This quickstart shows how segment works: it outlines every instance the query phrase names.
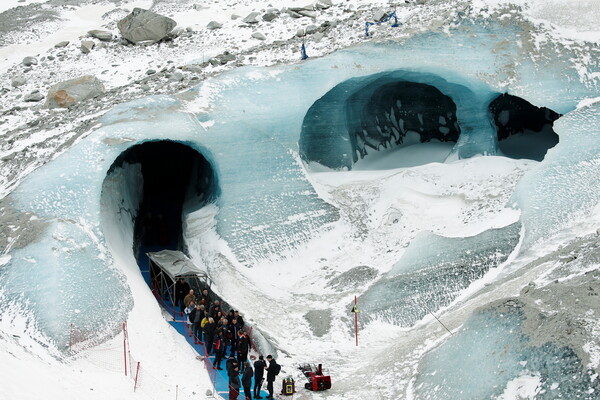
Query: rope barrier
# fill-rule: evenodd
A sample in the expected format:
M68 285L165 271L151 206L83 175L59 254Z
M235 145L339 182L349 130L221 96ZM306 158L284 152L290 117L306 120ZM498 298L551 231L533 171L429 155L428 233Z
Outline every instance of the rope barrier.
M383 20L376 22L366 22L365 25L365 36L368 37L369 35L369 27L373 25L378 25L390 21L390 19L394 18L394 23L390 26L394 27L398 27L400 24L397 17L396 11L395 11L390 14L386 16Z

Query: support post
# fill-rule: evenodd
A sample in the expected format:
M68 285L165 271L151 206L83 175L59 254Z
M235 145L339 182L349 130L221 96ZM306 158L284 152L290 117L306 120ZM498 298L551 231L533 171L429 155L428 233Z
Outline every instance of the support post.
M124 339L123 339L124 359L124 371L126 377L127 375L127 341L126 326L126 322L123 322L123 335Z
M137 387L138 379L139 376L140 362L137 362L136 375L135 374L134 387L134 393Z
M354 304L354 308L353 308L355 323L355 330L356 342L356 346L358 346L358 313L357 302L357 298L355 295Z

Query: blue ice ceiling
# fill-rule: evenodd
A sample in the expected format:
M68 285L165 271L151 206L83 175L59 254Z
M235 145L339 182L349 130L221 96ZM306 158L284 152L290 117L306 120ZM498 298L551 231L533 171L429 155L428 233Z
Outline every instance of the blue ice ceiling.
M361 152L369 154L382 143L398 140L401 127L388 105L398 106L389 90L419 88L421 100L431 98L442 103L430 116L412 112L412 130L418 130L417 121L437 121L427 132L437 140L456 141L451 159L499 154L496 132L489 114L490 102L504 91L563 114L574 109L582 98L598 96L598 90L589 83L582 83L564 48L549 58L533 58L522 44L528 38L514 26L487 24L466 24L448 33L419 34L403 42L369 43L295 65L243 68L209 79L192 91L178 95L148 97L117 106L100 119L101 126L55 160L31 174L11 196L15 209L33 213L50 223L39 241L12 252L12 260L0 271L0 281L7 297L28 303L42 332L64 344L63 328L73 321L86 326L119 324L131 306L130 295L105 246L108 235L119 235L119 241L132 248L134 227L143 195L142 172L134 161L115 163L127 150L147 142L167 141L189 147L207 162L199 174L210 168L210 193L195 193L200 200L182 207L184 213L204 205L207 197L217 206L216 229L239 262L250 267L257 260L276 259L316 238L339 219L339 210L319 197L307 178L303 160L337 168L349 168ZM76 270L85 277L104 276L98 290L108 284L115 293L105 300L107 309L116 310L111 318L103 319L91 312L90 295L62 280L63 272ZM21 289L34 274L27 263L41 266L59 248L71 257L53 256L60 268L41 268L36 277L50 285L59 297L56 313L43 313L43 300ZM522 187L515 197L516 204L529 206L530 199L546 204L544 182L536 181ZM578 154L572 141L560 154L566 159L576 158L580 164L597 156L599 150L586 133L579 133L589 142L589 152ZM562 220L597 203L599 194L589 194L576 211L566 204ZM539 179L553 182L553 167L547 169L544 161L535 173ZM364 119L364 109L371 107L378 116L379 127ZM584 186L594 182L587 173L568 176ZM525 212L524 230L533 231L533 216ZM571 134L568 125L558 132L563 144L563 131ZM379 143L366 143L380 133ZM405 93L399 102L411 100ZM595 130L599 122L591 116Z

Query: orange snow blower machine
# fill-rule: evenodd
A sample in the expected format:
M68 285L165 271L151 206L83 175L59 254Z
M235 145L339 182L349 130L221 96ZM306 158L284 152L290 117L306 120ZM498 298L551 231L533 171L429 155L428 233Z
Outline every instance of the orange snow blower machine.
M318 364L318 367L315 368L309 364L305 364L298 367L303 373L308 380L308 383L305 384L305 388L309 390L316 391L321 391L326 390L331 388L331 380L330 376L323 375L322 368L322 364Z

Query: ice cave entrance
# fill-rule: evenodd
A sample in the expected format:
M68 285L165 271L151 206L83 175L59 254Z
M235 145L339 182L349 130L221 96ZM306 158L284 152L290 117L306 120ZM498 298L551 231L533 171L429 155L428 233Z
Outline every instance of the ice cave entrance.
M218 195L217 182L214 170L210 163L200 152L185 144L172 141L147 141L131 147L119 155L109 170L106 181L110 178L120 180L115 187L128 188L120 194L124 197L120 203L131 206L132 221L129 229L133 229L133 251L145 279L149 281L147 252L165 250L185 250L185 246L182 229L185 215L199 209L208 203L214 201ZM103 188L103 196L108 195Z
M560 137L553 131L553 124L561 115L545 107L538 107L519 97L507 94L502 94L490 102L489 109L492 120L497 132L499 150L507 157L517 159L527 159L542 161L549 149L557 145Z
M456 150L457 142L487 150L481 153L475 150L472 154L498 154L517 159L543 160L547 151L558 143L558 135L552 130L553 122L561 116L546 107L536 107L520 97L507 94L497 94L490 89L482 89L479 83L472 83L475 90L461 84L450 82L437 75L429 73L400 70L371 76L350 79L337 85L314 103L304 117L299 143L301 157L312 170L320 165L333 169L376 170L417 166L435 162L445 162L449 155ZM497 146L494 151L484 146L488 142Z

